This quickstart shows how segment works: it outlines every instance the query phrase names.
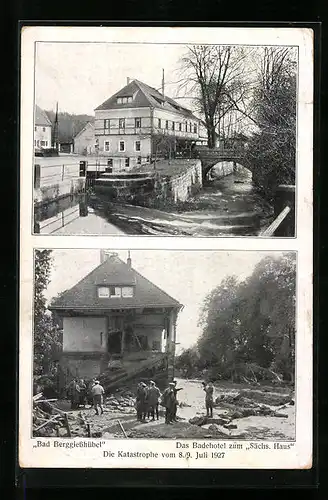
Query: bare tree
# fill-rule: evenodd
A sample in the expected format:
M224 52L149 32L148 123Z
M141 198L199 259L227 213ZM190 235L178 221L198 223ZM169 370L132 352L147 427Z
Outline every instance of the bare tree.
M216 144L216 137L217 129L225 115L234 110L244 109L246 103L249 99L249 93L251 89L249 82L249 74L245 73L245 63L250 54L252 49L242 47L213 45L188 46L186 55L182 58L181 67L182 72L179 90L194 96L194 101L198 112L204 116L204 124L207 130L209 147L214 148Z

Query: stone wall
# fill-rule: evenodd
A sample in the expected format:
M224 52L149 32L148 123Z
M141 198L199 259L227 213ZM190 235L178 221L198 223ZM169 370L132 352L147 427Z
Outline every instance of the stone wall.
M171 194L171 198L174 203L186 201L192 193L192 188L197 185L200 188L202 185L202 170L201 163L198 159L197 161L193 161L191 165L187 167L186 171L181 174L176 175L169 178L165 183L169 186Z

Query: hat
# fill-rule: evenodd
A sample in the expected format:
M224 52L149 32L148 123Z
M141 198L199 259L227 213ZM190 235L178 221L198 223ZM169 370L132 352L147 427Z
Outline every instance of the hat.
M151 380L149 383L152 385L155 385L155 382Z
M95 384L99 384L99 381L98 380L94 380L94 381Z
M142 382L140 384L142 387L146 387L146 384L143 382Z
M169 384L170 386L174 386L176 384L174 382L170 382Z

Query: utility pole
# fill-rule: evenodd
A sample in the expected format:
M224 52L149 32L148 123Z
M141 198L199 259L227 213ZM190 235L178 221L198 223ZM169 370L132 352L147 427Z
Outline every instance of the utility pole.
M162 70L162 93L164 99L165 82L164 73L164 67Z
M55 120L54 127L54 140L53 138L54 147L58 153L59 145L59 140L58 135L59 137L58 124L58 103L57 101L56 106Z

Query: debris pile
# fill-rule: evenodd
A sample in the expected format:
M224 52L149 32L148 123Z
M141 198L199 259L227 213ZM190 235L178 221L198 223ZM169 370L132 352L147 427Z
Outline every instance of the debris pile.
M290 395L252 390L240 390L242 391L231 393L224 393L217 397L215 401L215 407L223 412L222 414L214 418L203 415L197 415L189 419L189 423L210 431L218 435L226 432L230 435L232 430L238 429L238 424L233 422L235 420L250 417L265 417L288 418L288 413L280 411L296 404ZM238 435L234 434L234 438L241 437L245 437L241 434Z
M81 412L65 412L56 405L57 401L56 399L43 399L43 394L41 393L33 397L33 437L76 437L78 436L91 437L90 425L83 416Z
M105 404L105 410L113 412L128 413L135 413L135 397L133 393L127 389L122 390L117 392L113 395L106 397Z

